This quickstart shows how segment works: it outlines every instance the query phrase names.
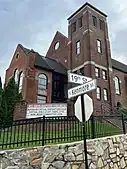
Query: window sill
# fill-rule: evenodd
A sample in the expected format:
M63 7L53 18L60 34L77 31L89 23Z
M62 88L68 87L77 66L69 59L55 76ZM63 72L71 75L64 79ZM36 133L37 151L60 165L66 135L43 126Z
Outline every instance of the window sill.
M101 28L100 31L104 32L103 28L102 30Z
M102 100L106 103L109 103L109 100Z
M80 56L80 52L79 54L76 54L76 57L79 57Z
M121 92L120 94L116 93L115 94L115 95L120 96L121 96Z
M93 28L96 29L98 29L96 28L98 27L93 25Z
M97 98L97 101L101 101L102 100Z
M102 51L101 53L97 51L98 54L101 55L102 55Z

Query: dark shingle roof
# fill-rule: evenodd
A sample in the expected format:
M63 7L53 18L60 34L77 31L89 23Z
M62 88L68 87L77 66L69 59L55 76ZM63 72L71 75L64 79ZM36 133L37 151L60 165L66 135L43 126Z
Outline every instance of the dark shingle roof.
M45 57L45 60L48 64L55 72L63 74L67 74L67 71L65 67L63 66L58 62L52 59L48 58Z
M39 68L44 69L51 71L52 71L65 75L67 74L67 69L62 65L58 62L54 60L43 56L33 50L28 49L24 47L21 45L20 46L24 51L27 55L34 54L35 56L35 61L34 65Z
M44 56L42 56L38 54L37 56L36 54L35 61L35 66L41 68L48 70L53 71L53 70L45 60Z
M87 2L82 6L75 12L67 19L69 20L70 19L81 10L86 6L88 6L95 10L106 17L108 16L101 11L92 5Z
M127 73L127 65L124 64L116 60L112 59L112 66L113 68L123 72Z
M64 75L68 74L67 73L67 69L62 65L58 62L56 60L45 57L41 55L33 50L28 49L24 47L21 44L20 46L24 51L27 55L32 54L34 54L36 56L35 59L35 66L39 68L44 69L51 71L52 71L63 74ZM112 59L112 68L113 68L120 71L127 73L127 65L124 64L116 60Z

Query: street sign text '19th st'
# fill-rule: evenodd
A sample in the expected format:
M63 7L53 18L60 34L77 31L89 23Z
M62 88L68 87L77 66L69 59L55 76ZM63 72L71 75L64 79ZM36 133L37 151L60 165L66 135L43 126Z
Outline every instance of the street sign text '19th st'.
M68 82L78 84L83 84L87 83L87 82L92 80L92 78L84 76L77 74L72 73L68 73Z
M96 79L92 80L82 85L81 85L68 89L68 98L70 98L78 96L91 91L95 89L96 89Z

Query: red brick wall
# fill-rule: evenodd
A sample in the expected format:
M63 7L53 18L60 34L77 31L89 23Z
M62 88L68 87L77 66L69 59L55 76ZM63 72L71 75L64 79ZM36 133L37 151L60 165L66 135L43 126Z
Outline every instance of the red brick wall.
M5 85L7 84L9 80L14 74L15 69L18 68L19 72L23 71L24 73L24 77L26 73L26 69L28 66L28 58L23 51L20 46L21 45L18 45L16 51L15 51L11 62L8 69L6 71L5 81ZM22 91L23 99L25 100L26 85L25 78L23 80L23 87ZM15 57L17 53L19 53L19 57L17 60Z
M68 58L68 48L67 44L68 42L68 38L64 36L64 35L59 32L57 32L52 42L51 43L51 44L46 55L46 57L50 57L49 58L57 60L59 62L67 68ZM55 47L56 42L59 42L60 44L59 48L58 48L56 51L54 47Z
M27 102L26 101L22 101L18 103L17 103L15 107L13 118L13 120L19 120L27 118L26 117L27 106Z
M115 105L117 105L117 101L118 102L122 103L123 106L127 107L127 78L125 77L127 77L126 73L119 71L115 69L113 69L113 79L116 75L120 80L121 81L120 86L121 94L120 95L116 94L115 93L114 91ZM115 86L115 83L114 84Z
M38 86L37 88L38 80L38 74L43 73L47 75L48 79L47 99L47 102L50 103L51 103L52 84L52 72L50 72L42 70L37 69L34 65L35 61L36 53L30 52L29 55L26 55L23 50L21 46L19 44L15 52L9 67L6 72L5 83L6 85L10 77L12 77L14 74L15 69L18 68L19 71L23 71L24 72L23 87L22 91L23 99L24 100L29 103L37 103L37 92ZM17 60L15 57L17 53L19 53L19 57Z
M84 8L86 9L82 10L72 18L69 21L68 31L69 41L69 48L68 63L69 69L77 67L81 65L85 62L92 61L91 63L86 63L88 64L84 66L84 74L89 77L96 78L95 75L95 66L99 65L101 68L99 67L102 73L102 71L103 67L107 69L108 80L103 80L102 77L99 79L97 79L97 84L101 89L101 101L96 100L96 90L88 94L93 98L94 102L94 111L98 111L101 108L102 104L106 104L105 105L105 109L107 106L108 111L112 111L108 108L110 108L114 106L114 96L113 98L114 89L112 75L112 71L108 70L112 67L111 58L110 47L110 43L108 37L108 30L106 18L97 12L89 8ZM83 25L80 29L76 24L76 32L71 33L71 27L74 22L78 23L78 19L82 16L83 18ZM105 103L104 103L103 98L103 90L105 87L108 91L109 95L109 99L110 100ZM81 43L81 49L80 53L77 57L76 55L76 43L79 39ZM101 54L97 52L97 39L101 40L102 44L102 52ZM103 31L99 29L99 19L100 19L105 22L105 27ZM97 28L96 29L93 25L92 19L92 15L96 16L98 24Z
M47 103L51 103L51 99L52 87L52 72L49 72L44 70L40 70L35 68L35 75L33 79L32 78L28 78L27 81L27 86L26 97L26 101L29 103L37 103L37 98L38 82L38 75L42 73L43 73L48 77L48 81L47 96Z

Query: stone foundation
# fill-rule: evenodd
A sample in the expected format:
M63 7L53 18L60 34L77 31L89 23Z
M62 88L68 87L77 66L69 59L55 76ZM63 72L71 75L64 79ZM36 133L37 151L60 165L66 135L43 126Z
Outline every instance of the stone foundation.
M84 162L83 143L82 141L80 142L67 144L55 145L40 147L31 148L16 150L0 151L0 169L85 169ZM105 138L90 140L87 141L88 153L88 159L89 169L126 169L127 167L127 135L121 135L119 136L110 137Z

